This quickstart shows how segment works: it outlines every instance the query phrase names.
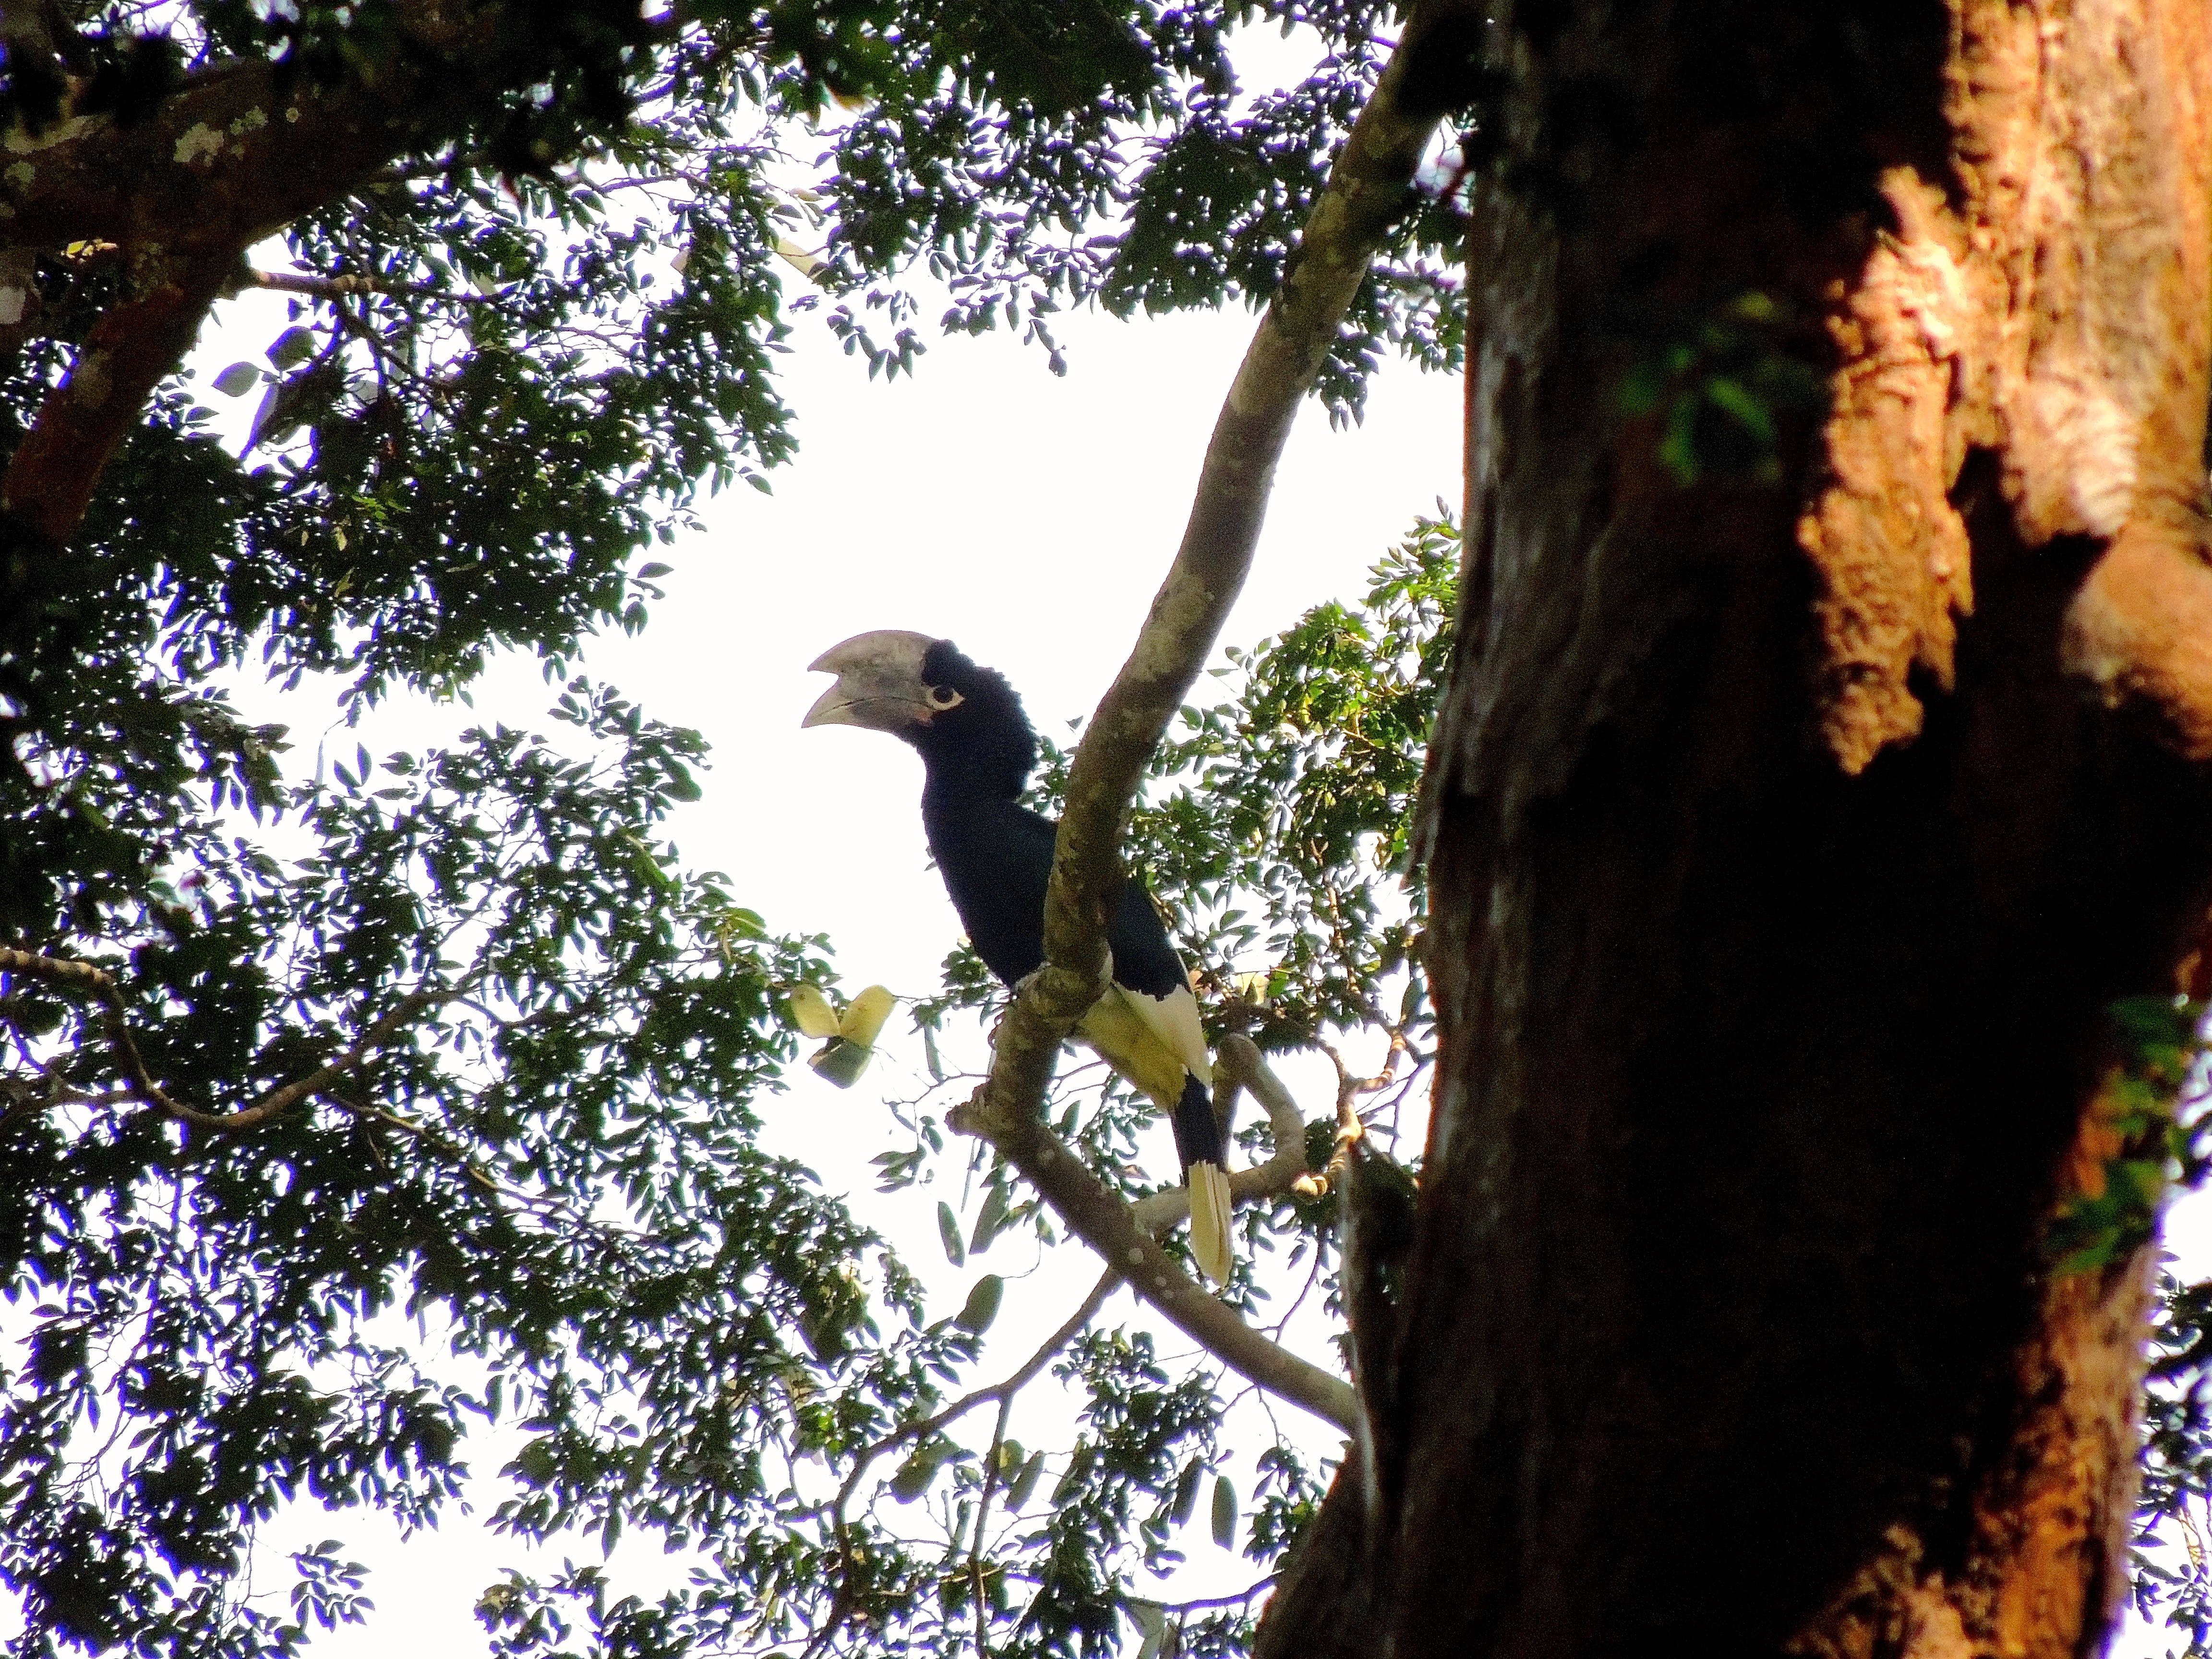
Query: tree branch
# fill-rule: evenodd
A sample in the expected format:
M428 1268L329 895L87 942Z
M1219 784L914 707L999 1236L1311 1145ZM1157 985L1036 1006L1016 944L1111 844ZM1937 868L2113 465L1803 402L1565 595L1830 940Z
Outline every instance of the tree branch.
M1128 1279L1133 1288L1186 1334L1247 1379L1350 1433L1357 1422L1357 1400L1349 1384L1273 1343L1198 1285L1137 1221L1133 1209L1107 1187L1037 1117L990 1135L991 1143L1030 1180L1071 1229Z
M1241 1032L1224 1036L1216 1051L1216 1085L1247 1091L1260 1101L1268 1115L1274 1150L1267 1162L1229 1173L1231 1198L1238 1203L1255 1201L1291 1191L1308 1176L1304 1145L1304 1121L1291 1095L1269 1066L1255 1044ZM1188 1213L1188 1189L1178 1187L1146 1196L1133 1206L1133 1217L1138 1227L1156 1237L1185 1219Z
M203 256L197 259L149 258L133 275L136 292L103 312L81 348L68 375L46 398L33 426L0 475L0 514L57 548L74 532L91 501L103 464L139 418L149 395L189 350L210 305L222 289L230 258Z
M393 1009L366 1027L348 1050L307 1076L270 1090L250 1104L230 1113L210 1113L174 1100L152 1075L128 1026L126 1011L115 975L92 964L0 945L0 969L88 990L102 1002L110 1039L133 1097L182 1122L207 1130L234 1132L254 1128L315 1094L325 1092L412 1023L419 1014L449 1000L455 994L447 988L427 988L405 994ZM412 1129L404 1120L390 1119Z
M1250 1380L1350 1431L1357 1404L1346 1384L1275 1346L1202 1291L1038 1119L1060 1046L1099 993L1105 977L1107 911L1122 878L1117 846L1145 766L1206 660L1249 569L1278 459L1295 416L1383 240L1407 206L1415 169L1444 109L1441 92L1479 39L1480 9L1462 0L1432 0L1418 7L1337 160L1218 416L1182 544L1129 658L1100 704L1073 760L1044 914L1045 963L1019 990L995 1037L992 1073L975 1097L949 1115L952 1127L985 1138L1036 1184L1066 1222L1177 1327Z
M70 115L34 137L10 136L16 161L0 184L0 250L56 249L94 240L114 243L131 269L126 296L107 309L0 477L0 507L15 534L51 551L74 535L108 458L137 419L150 390L182 360L212 301L235 276L246 250L307 210L354 191L400 154L457 125L472 98L507 84L530 85L543 71L532 56L501 46L503 5L454 6L441 0L396 0L382 43L345 87L277 94L276 65L262 61L221 64L195 75L144 120L124 128L106 115Z
M372 294L465 306L478 306L495 303L493 296L428 284L358 275L326 276L254 270L247 273L246 281L256 288L333 300Z
M813 1659L836 1635L849 1613L850 1550L847 1509L870 1468L884 1453L933 1433L985 1401L996 1401L1001 1408L994 1437L994 1448L1002 1442L1011 1401L1067 1343L1086 1328L1121 1280L1121 1274L1109 1267L1069 1318L1014 1372L995 1385L973 1391L929 1416L904 1424L861 1450L831 1506L832 1528L839 1548L839 1585L828 1618L802 1650L802 1659Z

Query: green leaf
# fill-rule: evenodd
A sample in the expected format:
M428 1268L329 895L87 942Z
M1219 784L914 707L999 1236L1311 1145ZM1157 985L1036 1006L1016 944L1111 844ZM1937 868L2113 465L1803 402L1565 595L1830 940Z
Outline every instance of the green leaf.
M937 1204L937 1220L942 1244L948 1261L956 1267L964 1265L966 1255L957 1218L948 1203L941 1200Z
M288 369L306 360L315 349L316 337L312 331L305 327L295 326L284 330L268 349L265 354L270 362L279 369Z
M217 374L211 383L215 390L225 396L234 398L240 397L261 380L263 372L252 363L239 362L228 365Z
M988 1188L968 1244L969 1254L978 1254L987 1250L1007 1219L1008 1206L1006 1189L1003 1185L995 1182Z
M939 1437L917 1448L895 1472L889 1484L893 1497L902 1504L912 1503L923 1495L933 1483L939 1469L955 1455L958 1449L950 1440Z
M987 1331L997 1316L1003 1297L1004 1280L994 1273L980 1278L972 1288L960 1313L955 1316L955 1324L979 1336Z
M1030 1454L1010 1485L1006 1502L1010 1511L1018 1513L1032 1497L1044 1468L1045 1455L1042 1449Z
M1234 1545L1238 1511L1237 1496L1234 1483L1225 1474L1216 1478L1212 1498L1212 1535L1216 1546L1229 1550Z
M1195 1458L1185 1464L1179 1475L1170 1509L1170 1519L1175 1525L1181 1526L1188 1522L1194 1510L1198 1489L1203 1471L1201 1463Z

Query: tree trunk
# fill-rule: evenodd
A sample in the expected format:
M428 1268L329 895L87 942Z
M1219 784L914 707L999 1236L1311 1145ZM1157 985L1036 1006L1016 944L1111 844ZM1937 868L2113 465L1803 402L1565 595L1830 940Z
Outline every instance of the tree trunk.
M2098 1093L2117 1059L2106 1012L2117 998L2172 991L2212 875L2200 759L2212 751L2212 576L2202 556L2212 68L2203 0L1695 7L1554 0L1502 15L1490 47L1489 161L1472 233L1467 567L1458 661L1431 761L1431 944L1443 1052L1413 1254L1389 1330L1358 1333L1368 1428L1262 1628L1261 1654L2064 1656L2094 1651L2122 1589L2146 1262L2054 1272L2047 1233L2055 1208L2099 1186L2115 1139ZM1819 368L1795 404L1792 363Z

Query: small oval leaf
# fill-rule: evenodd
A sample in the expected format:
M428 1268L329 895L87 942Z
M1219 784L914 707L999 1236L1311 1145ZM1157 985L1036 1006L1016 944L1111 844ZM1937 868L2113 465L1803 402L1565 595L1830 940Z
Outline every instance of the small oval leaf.
M1212 1493L1211 1521L1213 1541L1221 1548L1228 1549L1233 1547L1238 1515L1237 1496L1234 1484L1225 1474L1217 1478Z
M998 1233L1005 1226L1008 1212L1007 1194L1004 1186L994 1184L988 1188L967 1246L970 1254L979 1254L988 1249Z
M939 1230L945 1255L952 1265L958 1267L964 1265L966 1255L957 1217L948 1203L941 1200L937 1205Z
M1180 1473L1170 1508L1170 1518L1175 1525L1181 1526L1188 1522L1194 1510L1201 1468L1197 1460L1192 1459Z
M286 329L267 349L266 356L272 363L281 368L289 368L306 360L314 348L315 337L312 331L305 327L295 326Z
M1043 1471L1045 1454L1040 1450L1031 1454L1012 1480L1006 1500L1009 1512L1019 1513L1033 1494Z
M1003 1294L1004 1280L998 1274L986 1274L976 1282L955 1322L963 1328L980 1336L988 1329L998 1314Z
M942 1461L926 1449L913 1454L896 1472L889 1483L893 1497L902 1504L912 1503L927 1492Z
M229 364L216 376L212 383L215 390L225 396L234 398L242 396L260 380L261 371L250 362L240 362Z

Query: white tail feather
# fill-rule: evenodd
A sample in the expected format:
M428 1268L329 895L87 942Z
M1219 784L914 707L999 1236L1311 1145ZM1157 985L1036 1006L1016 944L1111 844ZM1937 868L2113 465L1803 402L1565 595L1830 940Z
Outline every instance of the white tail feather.
M1189 1167L1187 1180L1191 1219L1191 1246L1200 1271L1216 1289L1226 1285L1233 1269L1234 1254L1231 1228L1234 1205L1226 1173L1217 1164L1199 1161Z

